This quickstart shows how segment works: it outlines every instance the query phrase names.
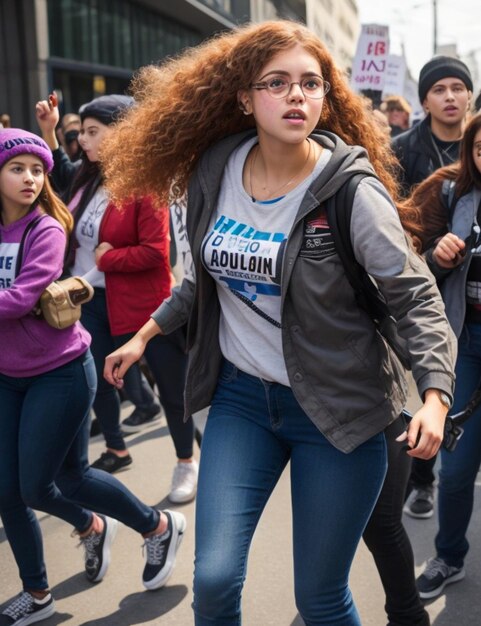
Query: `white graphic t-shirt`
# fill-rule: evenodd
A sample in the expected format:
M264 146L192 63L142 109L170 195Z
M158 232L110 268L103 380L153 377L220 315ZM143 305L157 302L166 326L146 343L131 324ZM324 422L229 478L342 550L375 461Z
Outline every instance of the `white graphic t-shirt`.
M225 169L216 211L202 246L202 262L216 281L221 310L219 339L223 356L243 371L266 380L289 385L282 349L280 304L281 300L281 275L285 244L301 201L307 189L330 159L331 152L324 148L312 173L298 186L281 198L265 202L253 201L243 187L242 178L244 163L250 150L258 142L255 138L239 147L231 156Z
M104 273L98 270L95 261L95 249L99 242L99 232L100 224L109 201L109 197L107 192L104 187L99 187L84 211L77 225L75 233L79 246L76 250L75 255L75 261L71 271L71 275L76 276L82 276L90 282L94 287L105 288L105 278Z
M0 289L10 288L13 284L15 280L15 271L20 244L20 243L0 243Z

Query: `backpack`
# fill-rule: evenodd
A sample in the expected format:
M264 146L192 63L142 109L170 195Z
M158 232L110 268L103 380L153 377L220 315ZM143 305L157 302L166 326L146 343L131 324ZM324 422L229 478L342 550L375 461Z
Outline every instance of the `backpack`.
M390 313L386 301L373 280L355 258L350 236L350 228L353 203L358 184L369 174L356 174L346 181L335 195L328 199L326 206L328 222L333 236L335 249L341 260L346 276L354 291L358 306L369 314L378 331L386 341L404 368L411 370L410 356L404 339L399 336L397 329L397 322Z

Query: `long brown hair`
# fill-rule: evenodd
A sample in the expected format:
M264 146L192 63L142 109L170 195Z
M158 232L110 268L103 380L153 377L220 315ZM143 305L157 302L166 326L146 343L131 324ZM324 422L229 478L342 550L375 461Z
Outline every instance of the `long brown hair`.
M403 227L411 236L416 250L421 253L433 245L435 240L448 232L448 213L442 198L442 186L445 179L455 180L459 172L459 162L436 170L433 174L416 186L409 197L397 205L398 211Z
M50 181L47 175L45 175L44 185L38 199L38 204L41 209L60 223L68 237L72 231L73 227L73 218L70 212L66 206L55 193L52 188Z
M178 198L185 192L189 178L202 153L211 145L224 137L255 126L254 117L243 115L239 108L237 94L240 89L248 89L268 61L278 53L299 44L318 60L324 77L331 85L317 127L334 133L350 145L362 145L366 150L378 176L392 195L397 197L397 184L394 175L397 163L361 98L351 91L324 44L306 27L295 22L281 20L247 25L217 36L160 66L149 66L142 69L132 82L132 92L137 103L106 139L102 149L102 163L107 185L116 201L136 195L152 194L164 203L173 197Z
M459 174L456 180L456 194L459 198L469 192L473 186L481 190L481 174L477 168L473 158L473 151L475 135L481 128L481 113L472 117L465 129L463 138L460 149L460 169Z

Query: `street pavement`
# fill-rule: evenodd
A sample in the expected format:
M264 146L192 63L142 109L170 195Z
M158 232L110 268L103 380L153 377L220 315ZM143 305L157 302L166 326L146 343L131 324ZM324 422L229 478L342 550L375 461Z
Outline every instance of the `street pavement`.
M120 626L147 625L188 626L193 623L191 610L195 503L173 507L167 499L175 455L164 417L146 431L128 437L127 442L134 460L132 467L116 475L143 500L159 508L176 508L187 517L187 531L179 551L176 569L166 587L154 592L145 591L140 580L144 563L141 546L142 538L129 528L121 526L113 547L110 569L102 583L92 585L86 579L83 572L83 549L77 549L78 539L70 535L72 529L64 521L39 513L45 546L45 554L51 588L56 601L57 614L41 623L47 626ZM293 593L289 475L285 471L267 507L254 537L243 598L243 626L302 626L303 622L296 611ZM469 535L471 549L466 562L467 577L464 581L447 587L446 593L426 606L434 626L471 626L481 624L481 502L479 496L481 485L479 480L476 486L476 503ZM351 586L363 626L386 626L383 591L371 555L362 544L356 555L351 576ZM414 520L406 517L405 522L412 541L416 558L416 572L420 573L427 558L432 556L436 519ZM0 611L20 590L17 570L1 525L0 528ZM99 436L91 440L90 458L94 461L103 449L102 440ZM124 406L124 416L130 409Z

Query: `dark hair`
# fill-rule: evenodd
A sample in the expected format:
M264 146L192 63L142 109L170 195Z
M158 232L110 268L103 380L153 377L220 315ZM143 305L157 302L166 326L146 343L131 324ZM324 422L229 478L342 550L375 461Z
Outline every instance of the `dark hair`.
M458 176L456 180L456 196L459 197L469 192L473 186L481 190L481 174L476 166L473 157L473 148L475 135L481 128L481 113L472 117L465 129L460 149L460 167Z
M474 101L474 109L476 113L480 112L481 108L481 89Z
M79 201L73 212L73 226L71 236L67 245L65 266L68 267L73 263L75 250L78 246L75 234L75 229L86 208L96 192L103 182L103 175L98 162L90 162L86 156L82 154L82 162L75 174L72 182L62 196L63 201L67 204L74 198L78 191L82 189L82 193Z

